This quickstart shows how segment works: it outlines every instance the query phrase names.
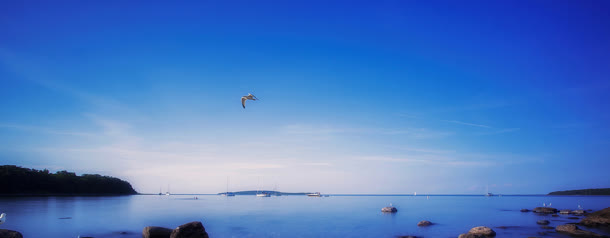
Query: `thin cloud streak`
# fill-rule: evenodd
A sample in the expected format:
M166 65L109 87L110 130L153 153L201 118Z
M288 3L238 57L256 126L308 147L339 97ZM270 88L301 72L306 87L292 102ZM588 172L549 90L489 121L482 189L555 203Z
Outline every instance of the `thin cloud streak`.
M491 126L479 124L470 123L464 122L453 120L439 120L441 121L453 123L458 124L472 126L477 127L488 128L492 128Z
M16 130L27 131L31 132L48 134L61 135L77 136L88 137L96 137L97 135L93 133L66 131L58 130L50 128L35 126L22 125L12 124L0 124L0 128L14 129Z

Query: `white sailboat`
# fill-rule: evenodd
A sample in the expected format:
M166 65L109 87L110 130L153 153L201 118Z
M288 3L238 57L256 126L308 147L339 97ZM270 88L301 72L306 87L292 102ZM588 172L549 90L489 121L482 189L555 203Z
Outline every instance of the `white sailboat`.
M257 189L257 191L256 196L259 197L270 197L271 195L271 194L264 191L265 190L259 189ZM259 190L262 190L260 193L259 194ZM261 184L261 188L262 188L262 182Z
M490 197L494 195L493 194L489 192L488 186L487 184L486 191L485 197L486 195L486 197Z
M236 195L232 192L229 192L228 185L229 187L229 177L227 177L227 183L226 192L223 194L221 195L226 196L228 197L229 196L234 196Z
M166 194L164 195L169 196L170 196L170 187L168 183L168 188Z

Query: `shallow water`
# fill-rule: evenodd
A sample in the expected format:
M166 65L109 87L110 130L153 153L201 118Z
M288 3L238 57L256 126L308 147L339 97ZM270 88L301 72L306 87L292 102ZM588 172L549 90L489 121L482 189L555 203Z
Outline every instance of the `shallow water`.
M97 238L112 237L141 237L142 228L153 225L171 228L192 221L202 221L211 238L226 237L394 237L400 235L414 235L426 237L455 237L475 226L490 226L497 232L499 237L516 237L539 236L537 232L544 231L535 222L540 219L550 220L552 226L579 221L569 219L564 215L553 217L520 212L521 207L530 209L550 202L557 209L576 209L579 204L586 209L599 210L610 206L610 196L509 196L495 197L473 196L421 196L337 196L323 197L287 196L263 198L252 196L225 197L216 195L174 195L170 196L148 195L114 197L0 197L0 212L7 212L7 221L0 228L20 231L26 237L65 237L92 236ZM379 210L391 202L398 210L397 214L383 214ZM416 227L420 220L429 220L436 224L429 227ZM551 232L545 237L565 237ZM507 229L495 228L499 226L517 226ZM593 230L602 233L606 231Z

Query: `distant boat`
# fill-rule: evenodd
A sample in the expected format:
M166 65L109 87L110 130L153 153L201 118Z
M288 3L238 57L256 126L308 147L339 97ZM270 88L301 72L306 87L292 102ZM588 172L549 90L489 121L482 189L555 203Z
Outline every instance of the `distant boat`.
M261 192L259 193L259 189L257 189L257 191L256 196L259 197L270 197L271 195L271 194L264 191L264 190L260 190ZM261 182L261 189L262 189L263 185L262 187L263 182Z
M307 196L312 197L321 197L321 193L319 192L315 192L317 193L313 193L307 194Z
M269 197L272 195L269 193L263 192L261 193L257 193L256 196L259 197Z
M168 188L166 193L165 194L166 196L170 196L170 188L168 183Z
M414 192L414 196L418 195L416 194L418 193Z
M226 197L231 196L235 196L235 194L231 192L228 191L229 181L229 177L227 177L227 184L226 193L222 194L224 196L228 196Z
M160 193L159 191L158 195L163 195L161 186L160 189Z
M488 186L487 185L487 190L485 196L488 197L495 196L493 194L489 192Z

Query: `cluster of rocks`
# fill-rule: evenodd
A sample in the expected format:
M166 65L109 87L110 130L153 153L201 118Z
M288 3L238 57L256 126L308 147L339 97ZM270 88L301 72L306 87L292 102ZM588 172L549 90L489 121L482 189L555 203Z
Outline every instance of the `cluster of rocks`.
M604 235L598 234L591 231L583 230L578 227L577 224L589 227L610 227L610 207L599 211L588 214L587 211L581 209L577 210L570 210L566 209L562 210L558 210L550 207L538 207L531 211L537 213L546 214L550 214L554 217L558 216L556 213L564 215L574 215L566 218L571 219L580 219L573 216L587 216L577 223L560 225L554 228L547 225L551 223L547 220L538 220L537 223L544 229L554 229L556 232L578 237L609 237ZM521 209L521 212L528 212L528 209Z
M165 228L163 227L149 226L144 228L142 234L143 238L209 238L207 233L201 222L195 221L181 225L174 229Z

